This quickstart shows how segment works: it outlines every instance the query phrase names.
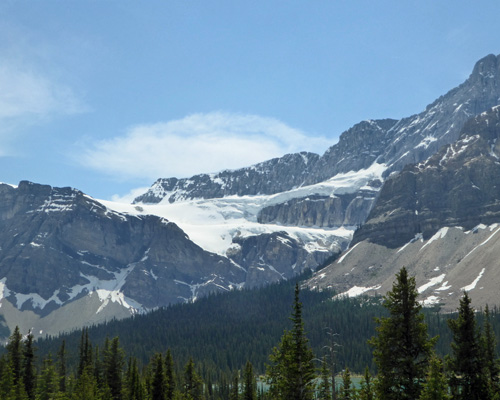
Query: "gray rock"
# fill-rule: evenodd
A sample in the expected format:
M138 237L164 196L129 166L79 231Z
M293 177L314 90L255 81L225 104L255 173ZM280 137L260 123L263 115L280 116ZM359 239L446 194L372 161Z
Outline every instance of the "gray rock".
M472 119L466 124L458 141L453 144L445 146L437 153L427 160L415 165L409 165L400 173L388 179L385 183L378 200L367 221L354 235L352 245L364 240L394 248L405 244L420 232L426 240L444 226L459 226L468 230L481 223L486 225L500 221L500 187L499 183L500 175L500 107L495 107L490 111Z

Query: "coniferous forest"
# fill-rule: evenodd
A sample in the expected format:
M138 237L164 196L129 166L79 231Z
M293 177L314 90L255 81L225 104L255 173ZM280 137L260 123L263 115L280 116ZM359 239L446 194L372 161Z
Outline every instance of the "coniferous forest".
M468 293L464 294L456 313L444 316L436 310L423 309L418 301L415 281L404 268L396 276L392 290L383 298L333 299L333 293L299 290L300 278L263 288L213 295L190 304L177 305L121 321L116 321L53 338L49 337L35 341L31 332L13 331L0 359L0 399L6 399L238 399L467 399L500 399L500 368L496 338L500 325L500 316L496 308L476 311L471 308ZM337 388L332 391L332 376ZM353 379L354 374L363 376Z

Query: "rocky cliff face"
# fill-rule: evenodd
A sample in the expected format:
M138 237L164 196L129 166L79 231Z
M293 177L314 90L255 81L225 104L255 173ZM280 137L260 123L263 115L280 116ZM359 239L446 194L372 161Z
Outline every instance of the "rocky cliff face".
M233 239L233 245L228 253L228 257L247 270L247 277L245 286L249 287L262 286L284 279L288 279L299 273L301 273L308 269L313 269L324 262L331 256L331 252L327 250L319 248L315 250L311 249L305 250L301 243L291 237L285 232L274 232L276 233L258 235L242 238L237 237Z
M361 122L342 134L338 143L329 148L322 157L309 153L291 154L243 169L195 176L188 179L160 179L154 183L149 191L136 199L137 203L156 203L164 201L173 202L199 198L220 198L231 195L277 194L294 188L317 184L349 172L366 170L377 164L385 167L384 178L394 171L401 171L405 165L425 160L444 145L455 142L463 125L468 119L500 103L500 56L490 55L477 62L470 77L462 84L430 104L423 112L398 121L389 119ZM316 198L314 202L296 201L296 210L290 202L283 204L282 210L263 210L259 220L287 224L315 224L331 227L340 223L353 226L363 222L373 202L360 205L359 199L354 204L342 202L344 218L339 218L338 201ZM342 193L355 194L358 199L365 196L354 188L343 187ZM337 217L325 219L323 210L333 206ZM378 193L371 193L372 198Z
M499 240L500 206L500 105L466 122L457 142L445 146L430 158L417 164L406 166L402 172L387 179L376 204L364 225L355 233L349 249L335 262L319 272L307 283L311 287L330 287L346 295L358 295L362 293L384 293L391 288L395 273L405 265L416 278L421 300L425 305L438 305L448 312L457 308L458 301L464 290L470 292L474 303L478 307L498 302L499 269L497 260L500 256Z
M21 324L26 330L34 328L34 334L57 334L59 330L70 330L88 323L98 323L110 318L122 317L178 302L193 301L212 292L225 291L241 287L262 285L293 276L309 268L314 268L331 254L341 250L336 236L330 235L320 248L308 246L308 240L302 241L284 232L251 236L241 234L235 237L227 254L217 254L205 250L196 244L174 223L161 216L153 215L147 207L128 205L128 211L117 211L73 188L55 188L24 181L16 187L0 183L0 305L10 329Z
M355 233L352 244L365 240L391 247L400 247L421 232L425 240L434 235L442 226L459 226L469 230L480 223L488 225L500 221L500 187L497 183L500 177L500 144L498 140L500 133L500 107L495 108L472 119L466 124L458 141L444 147L432 157L416 165L407 166L402 172L386 181L377 203L365 224Z
M79 191L69 188L56 188L22 181L17 188L0 184L0 272L3 296L20 310L30 310L42 316L81 297L97 291L104 300L115 301L130 309L138 311L177 302L182 299L188 300L215 290L228 289L245 281L245 272L226 258L205 251L191 241L176 225L156 216L131 216L112 211Z
M462 276L472 277L469 253L492 243L500 213L498 178L500 171L499 108L466 121L500 103L499 66L500 56L490 55L479 61L467 81L438 99L419 114L399 120L363 121L342 134L338 142L321 156L309 153L292 154L243 169L195 176L189 179L160 179L131 206L97 201L76 190L22 182L16 187L0 184L0 302L10 328L21 320L26 330L36 326L48 333L181 301L189 301L213 291L260 285L288 278L308 268L314 269L347 246L355 227L361 225L348 253L313 277L310 286L332 286L343 290L364 284L364 289L385 288L399 262L425 271L423 278L434 279L430 258L420 257L420 250L436 248L433 258L445 254L462 269ZM452 243L469 243L449 253L438 247L433 239L444 228L454 227L464 233L445 236L448 249L453 249ZM451 265L440 265L448 278L459 274ZM389 269L384 267L385 259L392 263Z

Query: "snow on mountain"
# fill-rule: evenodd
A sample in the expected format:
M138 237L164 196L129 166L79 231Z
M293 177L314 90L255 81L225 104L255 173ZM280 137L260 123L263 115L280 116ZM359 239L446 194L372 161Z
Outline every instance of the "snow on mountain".
M244 237L279 231L287 232L289 236L304 244L306 248L319 247L318 243L324 243L325 251L338 250L350 240L354 231L355 227L351 226L343 226L332 228L289 226L257 223L257 217L260 210L269 206L285 203L290 200L298 198L306 198L313 195L332 196L372 189L367 185L371 181L380 179L386 168L383 164L374 163L371 167L363 170L339 174L332 178L317 184L299 187L288 191L271 195L237 196L229 196L213 199L201 199L187 200L170 203L167 196L160 202L156 204L146 204L142 203L128 204L98 200L108 208L119 212L134 215L152 214L161 217L178 225L197 244L206 250L222 255L226 255L226 250L230 248L234 237Z

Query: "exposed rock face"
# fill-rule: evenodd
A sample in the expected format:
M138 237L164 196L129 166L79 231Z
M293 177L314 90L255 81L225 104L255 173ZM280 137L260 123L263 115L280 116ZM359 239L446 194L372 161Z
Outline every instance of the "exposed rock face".
M250 287L259 286L276 282L282 279L287 279L307 269L315 268L329 257L331 253L322 249L315 251L308 251L303 248L300 243L290 237L284 232L277 232L270 234L265 234L243 238L233 238L233 245L227 256L247 270L246 286Z
M171 202L197 198L219 198L230 195L276 194L297 187L316 184L350 171L360 171L378 163L386 166L384 177L395 171L401 171L405 165L425 160L444 145L455 142L466 120L500 103L500 56L489 55L476 63L472 73L465 82L430 104L423 112L398 121L390 119L361 122L342 134L338 143L329 148L322 157L309 153L291 154L249 167L233 171L225 171L215 174L198 175L187 179L158 179L148 192L137 198L134 202L156 203L166 199ZM306 226L316 223L320 226L336 226L337 221L353 226L362 222L372 204L363 204L360 212L352 213L346 209L341 212L346 218L339 218L338 202L333 202L326 197L321 205L318 197L313 208L302 201L293 212L290 204L283 204L282 211L272 210L262 210L261 221L273 221L279 223L300 225L303 220ZM332 205L337 217L325 218L322 211ZM356 193L357 189L343 191L363 198L363 193ZM344 201L343 207L361 207Z
M216 174L203 174L194 176L188 179L171 178L167 179L158 179L149 191L143 195L136 198L134 202L156 203L166 198L171 202L188 199L201 198L217 198L232 195L244 195L273 194L292 189L293 187L302 185L306 180L308 175L314 168L319 158L317 154L303 152L294 154L290 154L261 163L254 166L237 170L226 170Z
M258 222L263 223L274 223L282 225L296 225L310 227L327 227L356 226L360 225L365 221L377 195L377 191L364 190L351 194L342 194L331 196L324 196L314 195L303 198L299 198L293 199L284 203L266 207L260 210L258 216Z
M470 292L476 307L498 303L500 240L500 144L500 105L466 122L457 142L446 146L427 160L417 164L406 166L402 172L387 179L376 204L367 221L355 234L349 249L336 261L316 274L307 284L311 287L330 287L349 296L363 293L384 293L391 288L395 273L404 265L416 277L421 300L425 305L438 305L448 312L455 309L464 290Z
M17 189L7 185L0 185L0 273L3 295L20 310L31 310L40 315L45 315L69 302L99 290L104 299L121 302L123 306L139 310L152 308L188 299L245 282L245 272L226 258L205 251L191 241L176 225L156 216L130 216L111 211L98 202L71 188L56 188L21 181Z
M365 240L395 248L403 245L420 233L427 239L443 226L459 226L468 230L481 223L487 225L500 221L500 178L500 143L498 139L500 135L500 108L496 107L490 111L474 118L466 124L458 141L443 148L429 159L416 165L407 166L401 173L390 178L386 181L379 198L366 223L355 233L352 244Z

